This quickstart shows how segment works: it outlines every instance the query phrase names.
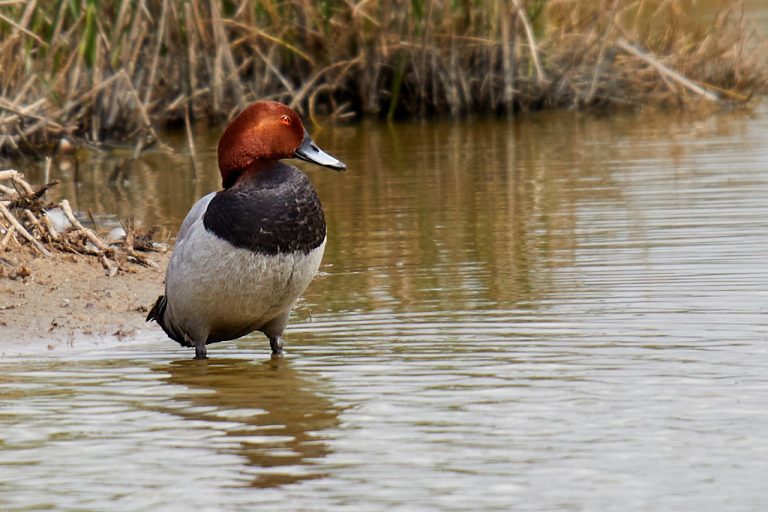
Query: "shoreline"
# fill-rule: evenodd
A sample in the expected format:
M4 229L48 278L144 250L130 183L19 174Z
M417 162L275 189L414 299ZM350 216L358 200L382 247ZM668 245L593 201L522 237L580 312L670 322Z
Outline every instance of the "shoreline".
M28 247L16 247L0 252L0 358L66 349L78 346L88 346L139 339L156 328L145 320L147 311L163 291L165 270L172 251L152 253L148 256L159 268L153 268L130 264L124 265L112 278L107 275L96 257L83 255L56 253L49 257L36 256Z

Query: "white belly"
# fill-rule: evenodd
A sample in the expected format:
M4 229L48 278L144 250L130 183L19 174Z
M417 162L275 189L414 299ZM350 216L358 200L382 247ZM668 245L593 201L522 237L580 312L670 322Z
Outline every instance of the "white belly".
M261 330L272 321L287 316L295 302L306 289L318 271L326 241L306 255L300 252L274 255L266 255L235 247L207 231L200 220L191 227L188 237L177 245L168 267L166 283L169 317L192 341L223 333L235 333L225 339L242 335L253 330ZM285 323L284 318L278 328L281 333Z

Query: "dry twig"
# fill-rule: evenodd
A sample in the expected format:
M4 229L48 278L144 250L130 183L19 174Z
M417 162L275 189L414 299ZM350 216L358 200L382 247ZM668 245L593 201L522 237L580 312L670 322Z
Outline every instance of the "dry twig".
M126 261L145 266L157 268L156 264L137 251L157 250L151 238L153 231L147 234L138 234L132 225L127 231L126 239L116 244L108 244L93 230L82 225L75 215L68 201L64 199L57 205L45 202L42 198L46 190L59 182L54 180L42 186L32 187L16 170L2 170L0 174L0 181L10 181L15 187L0 186L0 231L4 232L0 244L0 251L5 249L11 240L18 244L17 233L39 253L50 257L52 253L42 243L47 243L51 250L96 256L110 276L114 276ZM47 211L59 207L70 224L70 228L57 232Z
M620 48L626 52L640 59L648 64L664 77L668 78L678 83L686 88L710 101L717 102L720 98L715 94L707 90L675 71L671 69L656 59L651 55L641 50L630 44L625 39L619 39L616 44Z

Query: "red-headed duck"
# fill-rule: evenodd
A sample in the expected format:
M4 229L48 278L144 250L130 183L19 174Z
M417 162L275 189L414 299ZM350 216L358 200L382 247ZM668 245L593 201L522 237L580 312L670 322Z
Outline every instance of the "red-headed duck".
M187 347L195 347L195 359L206 359L206 344L238 338L254 331L262 331L269 339L272 353L282 352L282 335L293 305L306 289L318 270L326 242L326 225L318 196L308 177L298 169L279 160L289 158L296 158L340 171L346 168L345 164L318 148L307 133L298 115L286 105L272 101L259 101L246 108L228 126L218 143L218 163L224 190L206 195L195 203L182 223L167 270L165 290L147 316L147 321L156 320L170 338Z

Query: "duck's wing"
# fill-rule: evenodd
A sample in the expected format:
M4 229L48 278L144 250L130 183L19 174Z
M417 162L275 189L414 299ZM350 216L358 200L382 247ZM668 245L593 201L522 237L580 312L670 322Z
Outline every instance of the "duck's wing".
M176 240L176 245L180 244L188 238L191 227L197 221L201 219L204 215L210 202L216 194L216 192L211 192L197 201L192 207L185 218L178 232Z
M178 250L189 237L193 227L198 221L202 221L204 215L210 202L216 194L216 192L212 192L198 200L192 207L185 218L180 228L176 238L176 247L169 263L166 276L170 273L174 271L174 267L178 265ZM154 306L149 312L146 321L155 321L161 326L168 336L183 345L190 346L181 329L176 325L172 318L168 318L167 311L168 301L166 288L166 295L159 296Z

